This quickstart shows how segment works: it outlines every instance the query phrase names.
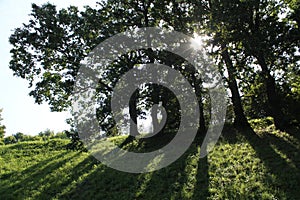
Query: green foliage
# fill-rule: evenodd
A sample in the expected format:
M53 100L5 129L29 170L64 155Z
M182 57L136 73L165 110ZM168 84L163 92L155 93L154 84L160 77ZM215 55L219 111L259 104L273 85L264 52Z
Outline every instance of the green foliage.
M274 124L274 119L271 117L267 117L265 118L253 119L249 120L249 122L252 128L255 129L259 129L268 128L266 127L270 126Z
M299 28L295 25L295 21L289 17L293 15L292 10L288 9L289 3L282 1L277 1L273 0L269 1L262 0L258 1L235 1L227 0L221 1L216 0L208 2L210 9L208 13L209 19L205 28L213 37L212 43L215 47L214 57L219 61L221 72L229 74L223 78L227 81L233 97L233 103L235 108L239 107L240 115L242 110L234 100L238 101L238 89L235 88L237 78L241 89L246 85L247 89L243 93L247 95L245 99L246 110L248 117L263 117L271 115L274 118L275 126L280 129L284 129L288 121L285 117L288 112L291 112L284 109L286 103L282 101L282 93L277 86L288 80L282 80L288 70L292 66L294 74L299 67L299 58L296 54L299 44ZM289 92L288 88L285 92ZM224 61L226 65L221 62Z
M34 136L23 134L25 133L18 132L18 133L11 135L13 136L8 136L4 138L4 144L12 144L20 142L31 141L38 141L45 140L45 137L42 137L38 135Z
M72 118L70 118L66 120L67 122L70 126L71 127L70 130L65 130L64 133L69 140L70 138L70 142L67 146L66 145L67 149L73 150L86 151L85 147L84 147L83 143L80 139L80 138L75 126L74 121Z
M66 133L65 131L61 132L57 132L54 137L56 138L63 139L68 139L69 138Z
M270 107L269 107L267 98L266 93L266 88L260 76L256 76L256 78L251 81L246 85L244 85L243 90L244 95L243 96L243 105L245 110L245 114L251 119L262 118L264 118L268 116L270 112Z
M17 142L24 141L25 134L20 132L17 133L13 135L17 141Z
M295 54L299 46L299 30L296 14L299 10L298 3L289 1L264 0L258 1L247 0L239 1L223 0L203 1L135 1L123 0L121 1L101 1L96 9L87 6L81 12L74 5L66 9L57 10L55 5L49 3L39 6L33 3L30 20L21 27L15 29L9 40L12 45L10 67L15 75L28 80L31 90L30 95L34 97L37 103L47 102L53 111L67 110L70 106L73 87L81 62L96 45L117 33L138 27L158 26L179 31L191 35L195 33L206 33L212 36L209 44L213 46L211 54L216 61L232 96L232 105L228 109L228 122L241 120L247 123L244 111L249 119L272 116L276 127L282 129L291 118L299 122L300 117L298 110L300 100L299 85L299 57ZM195 70L181 58L170 53L154 49L140 49L123 54L109 65L102 77L97 88L99 104L96 112L101 130L111 136L118 134L112 115L110 102L113 88L121 76L137 64L158 63L166 64L182 73L197 93L200 105L204 105L207 109L205 115L201 113L208 121L210 117L210 111L209 98L202 87L202 82ZM143 98L147 108L155 103L162 102L168 113L168 123L166 127L179 125L180 113L180 108L175 96L152 84L135 96L131 102L129 107L131 118L136 119L138 115L143 116L139 103L139 98ZM70 138L72 142L68 147L72 149L83 149L75 125L66 133L66 137ZM39 134L45 140L56 136L49 130Z
M82 60L86 57L91 50L102 41L118 33L138 27L161 26L170 29L180 30L182 32L191 34L193 31L190 22L193 18L190 14L193 13L193 2L187 2L182 5L178 2L169 1L165 2L157 1L140 1L136 2L124 0L125 1L102 1L97 9L87 7L80 13L76 7L70 7L66 9L57 10L55 6L49 3L39 6L33 3L30 21L14 31L9 40L13 47L11 50L12 56L10 67L14 72L15 75L28 80L32 90L29 94L34 97L37 103L47 102L53 111L61 111L69 108L71 102L70 97L72 93L74 82ZM115 124L112 117L110 102L112 93L112 89L123 74L134 67L135 64L144 64L152 62L163 63L176 68L183 73L189 79L200 79L195 74L195 70L184 70L188 66L183 66L182 58L176 57L165 52L153 49L139 49L119 56L113 63L110 63L102 78L99 82L98 92L100 97L97 112L97 116L100 122L101 131L105 131L109 136ZM169 112L175 114L174 109L178 107L174 98L167 97L154 90L155 86L148 86L143 94L137 95L133 102L138 102L139 96L143 95L147 97L145 103L149 108L156 101L162 101L165 105L168 103ZM138 114L144 115L137 103L133 103L137 105L130 106L130 113L131 117L136 119ZM69 135L73 142L78 144L76 130L71 130ZM201 93L201 84L191 84L192 86L200 88L198 93ZM181 17L179 23L177 18L173 14ZM178 115L175 120L174 124L178 123ZM195 83L200 81L193 80ZM174 101L176 106L172 105Z
M47 138L53 138L55 135L54 131L49 130L51 129L47 129L43 131L38 134L39 136L46 139Z
M284 126L280 121L286 121L282 115L288 114L293 118L299 118L291 109L280 109L286 103L280 100L282 94L289 93L287 88L280 92L277 88L283 78L285 82L289 82L284 78L286 69L299 67L296 51L299 46L299 29L295 24L299 18L294 15L299 11L299 1L247 1L216 0L212 1L133 1L124 0L120 1L101 1L97 10L87 6L81 13L76 7L72 6L66 9L57 10L55 5L48 3L41 6L33 4L29 22L16 29L9 40L13 47L11 51L12 55L10 66L15 75L28 80L32 90L29 94L34 97L37 103L47 102L53 111L61 111L70 108L70 98L80 63L96 45L119 32L137 27L159 26L169 29L174 29L190 35L203 32L213 36L210 43L216 47L212 55L220 65L220 69L228 83L232 95L233 109L235 113L235 121L245 119L239 91L240 88L248 88L242 93L246 94L245 103L246 114L251 118L264 117L270 115L274 118L275 126ZM109 134L113 130L114 122L111 115L110 101L111 91L120 76L137 64L153 62L167 64L182 72L187 78L196 77L194 72L183 69L181 60L162 52L150 49L134 51L121 56L113 63L109 67L103 78L108 82L99 81L99 96L103 96L97 114L102 130ZM149 97L146 103L148 107L159 100L164 101L163 95L158 99L159 93L153 86L146 89L143 95ZM198 95L202 102L201 81L197 80L191 83L195 90L199 87ZM139 109L131 108L131 114L136 115L141 113ZM293 87L293 95L298 94L296 88L289 83L287 84ZM176 106L169 105L174 116ZM298 103L293 100L288 99L289 105ZM252 84L248 87L243 86L248 82ZM174 123L178 123L178 117L174 119ZM170 105L173 100L167 98ZM243 85L238 88L238 81ZM228 78L224 73L228 72Z
M71 139L71 142L67 145L67 149L75 150L86 151L86 150L83 143L80 139L78 132L74 130L69 130L71 131L65 131L67 137Z
M17 139L13 136L8 136L4 138L4 143L6 144L10 144L17 143Z
M285 115L289 118L291 122L290 123L294 125L300 125L300 113L298 112L300 108L300 68L297 70L292 70L288 73L286 75L284 83L280 86L281 96L283 104L285 105L283 109L284 109Z

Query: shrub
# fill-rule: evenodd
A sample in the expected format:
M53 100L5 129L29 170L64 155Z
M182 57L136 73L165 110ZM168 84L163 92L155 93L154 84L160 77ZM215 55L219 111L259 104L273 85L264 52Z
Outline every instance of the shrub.
M6 144L10 144L17 143L17 139L13 136L9 136L4 138L4 143Z
M57 133L56 133L54 137L56 138L65 139L69 139L69 138L66 133L67 132L59 132Z

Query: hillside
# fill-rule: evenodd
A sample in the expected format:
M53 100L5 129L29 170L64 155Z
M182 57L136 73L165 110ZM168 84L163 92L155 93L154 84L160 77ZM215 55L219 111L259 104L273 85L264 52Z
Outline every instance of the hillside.
M24 142L12 145L0 146L0 199L107 199L111 200L144 199L254 199L298 199L300 195L300 149L299 134L291 134L275 131L271 127L257 132L257 137L247 137L247 134L240 134L230 130L225 131L214 150L205 159L199 159L200 148L196 141L181 158L171 165L156 172L143 174L129 174L111 169L103 165L87 153L65 150L64 146L69 142L65 140L56 140L29 142ZM116 142L122 142L125 137L117 137ZM132 149L137 148L136 143L128 144Z

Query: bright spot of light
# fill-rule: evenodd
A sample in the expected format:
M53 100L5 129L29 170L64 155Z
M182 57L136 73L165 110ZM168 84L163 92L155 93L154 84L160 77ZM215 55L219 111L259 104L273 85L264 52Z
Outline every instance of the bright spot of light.
M199 50L203 48L205 46L206 42L209 38L208 36L203 35L199 35L196 33L194 33L194 35L192 39L191 40L191 48L193 48L195 50Z

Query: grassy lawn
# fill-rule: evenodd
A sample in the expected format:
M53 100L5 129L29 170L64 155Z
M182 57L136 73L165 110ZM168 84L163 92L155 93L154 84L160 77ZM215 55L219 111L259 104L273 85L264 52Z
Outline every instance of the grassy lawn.
M103 165L87 153L71 151L64 148L68 141L58 140L27 142L4 146L0 146L0 199L105 199L109 200L156 199L240 199L300 199L300 141L298 132L288 133L276 131L271 126L260 130L256 130L256 134L252 133L241 134L229 129L224 131L222 137L207 158L199 159L200 147L196 141L183 156L171 165L158 171L142 174L129 174L109 168ZM125 148L147 150L151 145L130 142ZM114 138L116 143L122 143L125 137Z

